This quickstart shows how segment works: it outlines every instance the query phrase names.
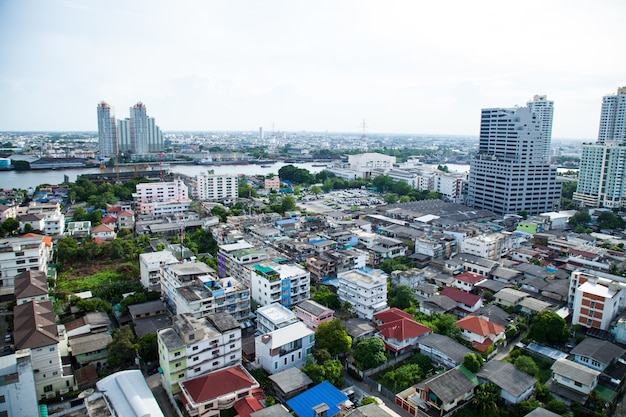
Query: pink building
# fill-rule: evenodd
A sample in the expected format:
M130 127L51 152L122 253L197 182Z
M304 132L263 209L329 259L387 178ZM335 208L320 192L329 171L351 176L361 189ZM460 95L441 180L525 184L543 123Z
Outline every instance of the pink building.
M309 328L316 331L320 323L332 320L334 317L334 310L328 308L312 300L306 300L299 303L293 310L297 318L298 318Z

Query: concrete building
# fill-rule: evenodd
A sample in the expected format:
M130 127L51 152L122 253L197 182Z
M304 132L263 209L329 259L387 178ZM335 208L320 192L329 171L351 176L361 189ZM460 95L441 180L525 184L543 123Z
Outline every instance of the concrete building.
M146 107L142 102L138 102L137 104L130 108L130 118L128 123L130 130L130 153L137 155L145 155L154 152L162 152L164 149L163 136L161 130L156 124L154 118L148 117Z
M279 190L280 188L280 178L276 175L275 175L270 178L265 178L264 183L264 188L267 190Z
M573 196L573 200L583 206L590 207L620 208L626 206L626 183L624 179L626 171L626 86L617 89L617 94L604 96L602 104L598 139L595 144L583 144L577 189Z
M15 237L0 239L0 295L7 295L14 294L14 284L15 276L26 271L46 271L48 263L52 256L52 242L50 237L39 235L31 234L20 237Z
M543 146L543 153L545 161L549 163L550 155L550 149L552 126L554 107L554 101L548 100L546 95L535 95L532 101L527 101L527 106L537 119L540 140L536 148L540 153Z
M274 303L258 308L255 313L257 316L256 322L257 334L265 334L281 328L289 326L300 321L299 320L294 313L286 307L278 303Z
M432 189L434 191L441 194L443 199L450 202L459 203L463 202L463 197L462 193L463 189L463 185L467 180L467 174L447 173L440 171L436 171L434 175L434 185Z
M362 153L364 154L349 155L348 158L349 169L363 173L368 177L371 176L372 170L377 169L388 170L392 168L396 161L396 157L377 153Z
M500 259L512 246L512 235L509 233L493 233L485 235L481 235L473 237L466 237L462 242L460 250L461 252L496 261Z
M198 200L211 200L234 199L238 198L238 176L231 174L214 174L206 172L196 175L197 193Z
M48 285L46 272L41 271L29 270L16 275L15 280L15 292L16 304L19 305L32 301L44 301L49 299L48 294Z
M337 293L341 302L349 302L352 306L358 318L372 320L375 313L387 309L387 276L383 271L366 268L349 271L338 275L338 289Z
M31 362L30 357L26 352L21 352L0 357L0 380L2 380L2 384L0 384L0 416L39 416L38 400L35 390L34 374Z
M190 314L178 314L173 318L171 327L157 331L157 338L159 357L159 364L163 371L162 377L164 388L171 394L177 394L180 390L179 382L187 380L222 368L240 363L242 356L241 329L238 322L227 313L210 314L205 318L197 318Z
M247 266L250 271L250 277L252 297L258 305L263 306L269 305L273 303L279 303L286 307L290 307L302 301L309 299L310 295L310 272L296 264L281 264L269 261Z
M266 251L258 249L248 242L241 240L235 243L219 245L219 250L217 256L218 276L222 277L231 276L243 282L247 285L251 285L250 278L250 271L244 267L247 265L260 262L269 259L269 255Z
M293 310L297 318L306 324L312 330L316 331L320 323L326 322L332 320L334 317L334 310L326 307L312 300L304 300L295 306Z
M182 213L188 209L188 206L191 201L188 197L188 187L181 179L176 180L167 182L143 183L137 184L136 191L133 195L136 205L137 210L140 214L149 215L156 215L155 209L159 215ZM175 207L170 207L173 203Z
M56 324L56 320L51 301L30 301L30 302L16 306L14 310L14 324L15 328L14 337L16 350L26 350L30 352L31 361L35 376L35 384L36 394L38 399L54 398L77 388L70 365L64 366L62 361L60 349L61 341L59 329Z
M161 417L165 417L158 403L146 381L141 371L137 369L123 370L107 376L100 380L96 384L96 392L87 398L86 402L88 415L93 416L123 416L136 417L140 416Z
M181 287L195 284L207 281L213 281L216 279L214 270L201 262L185 262L164 266L162 270L160 283L161 287L162 298L170 307L175 308L175 294L176 289Z
M170 250L166 250L148 253L143 253L139 255L140 273L140 279L143 286L150 291L160 291L160 286L161 268L167 265L178 263L179 261Z
M303 323L299 322L293 324L256 337L255 340L255 361L270 374L274 374L293 367L301 368L306 362L307 355L311 353L312 347L314 346L315 336L314 332Z
M585 327L605 330L609 330L610 323L618 316L620 311L624 309L626 301L626 290L623 288L626 284L615 279L611 279L608 274L597 273L589 271L574 271L570 277L570 296L569 300L572 311L572 325L579 324Z
M98 134L99 156L102 158L108 158L116 156L118 153L117 130L117 126L113 108L106 102L103 101L98 104L97 109Z
M524 211L532 215L555 210L560 205L561 183L556 180L556 167L551 166L546 159L547 134L543 128L548 125L548 111L542 113L542 120L529 107L509 108L500 108L482 109L478 152L470 162L470 168L467 203L471 207L490 210L495 213L502 215Z

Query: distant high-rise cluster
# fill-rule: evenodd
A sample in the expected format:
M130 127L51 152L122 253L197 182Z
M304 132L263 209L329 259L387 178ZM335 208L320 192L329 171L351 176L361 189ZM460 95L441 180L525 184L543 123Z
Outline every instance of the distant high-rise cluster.
M553 113L553 102L547 100L546 96L535 96L527 107L505 108L491 108L482 110L478 153L470 162L470 169L467 200L469 206L490 210L500 215L520 213L535 214L556 210L560 206L561 183L556 180L556 168L549 164L549 153Z
M595 207L618 208L626 207L626 86L617 89L617 94L604 96L602 104L598 139L595 144L583 144L577 189L573 196L574 201L585 207Z
M101 157L111 157L123 152L128 152L134 155L143 155L155 152L160 152L164 151L163 136L161 130L156 124L154 118L148 116L146 107L143 103L139 102L134 106L130 108L130 118L116 121L113 108L107 103L103 101L99 103L97 108L98 120L99 149Z

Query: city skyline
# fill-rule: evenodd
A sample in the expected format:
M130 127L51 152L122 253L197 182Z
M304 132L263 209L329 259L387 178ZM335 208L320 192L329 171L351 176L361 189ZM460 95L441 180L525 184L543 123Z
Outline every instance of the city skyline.
M425 4L410 2L317 2L306 5L279 1L231 3L106 2L37 1L0 3L0 59L0 131L98 131L92 108L104 100L120 110L141 100L165 131L254 131L261 127L266 131L362 132L364 119L366 133L393 133L479 136L479 116L483 108L512 107L536 95L546 95L554 104L552 138L597 140L601 99L626 83L626 58L619 52L626 30L620 19L626 14L626 4L617 0L598 3L560 1L550 2L529 1L521 5L490 1L475 3L448 1Z

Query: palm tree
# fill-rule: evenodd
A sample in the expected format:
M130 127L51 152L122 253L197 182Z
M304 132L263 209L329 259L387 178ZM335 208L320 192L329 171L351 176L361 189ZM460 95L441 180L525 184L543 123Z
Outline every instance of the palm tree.
M485 383L476 387L472 401L472 406L486 415L496 414L498 411L498 405L500 394L500 388L493 383Z

